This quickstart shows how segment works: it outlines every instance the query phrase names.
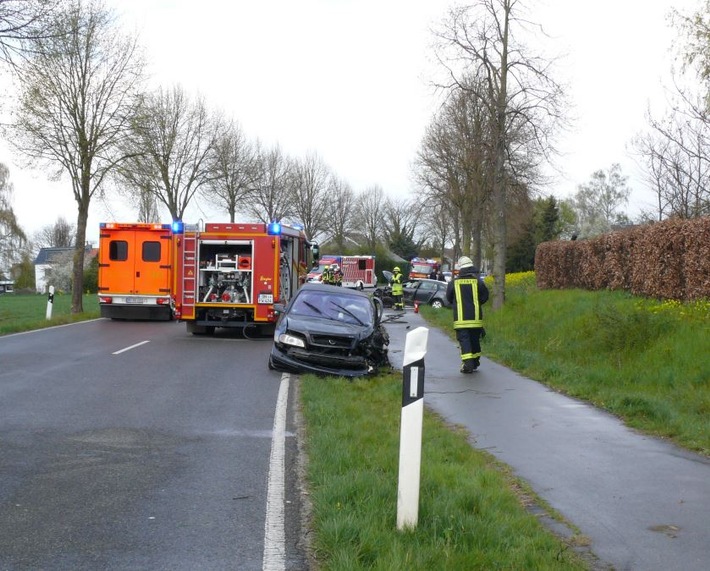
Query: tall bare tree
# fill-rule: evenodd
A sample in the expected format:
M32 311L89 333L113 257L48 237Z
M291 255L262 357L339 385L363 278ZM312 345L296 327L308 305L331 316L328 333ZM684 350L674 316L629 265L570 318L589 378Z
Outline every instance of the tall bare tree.
M74 240L76 235L75 226L67 221L66 218L59 216L54 224L43 227L39 231L34 234L33 239L34 246L38 248L44 247L57 248L71 248L74 244Z
M137 221L145 223L156 223L161 221L159 207L155 196L156 195L150 192L142 192L137 196L138 204Z
M0 60L12 65L16 62L17 56L27 50L32 50L31 43L38 39L45 38L58 31L51 24L52 18L57 12L62 0L0 0Z
M669 91L668 110L664 116L655 118L649 109L646 116L648 129L636 137L632 144L645 168L645 180L656 195L656 213L644 213L643 218L659 220L667 216L691 218L710 214L710 0L705 0L696 12L687 15L672 9L673 21L677 27L679 34L676 40L677 55L682 64L679 69L673 69L673 89Z
M552 137L563 119L563 89L552 77L552 61L532 54L523 43L525 34L543 33L539 26L533 26L525 12L523 0L476 0L472 5L452 8L442 28L437 34L439 43L438 58L449 78L440 84L445 89L467 91L486 108L490 123L490 142L492 150L491 205L492 231L494 255L493 272L494 278L493 307L498 309L504 302L507 241L507 225L508 191L511 184L530 190L539 178L538 167L554 153Z
M447 210L452 214L455 231L455 248L458 252L472 257L480 268L485 216L490 207L492 151L490 132L490 118L486 108L480 104L481 97L474 97L470 94L476 79L472 78L467 90L454 90L439 113L428 127L416 160L416 176L429 200L436 204L448 204ZM479 81L479 89L484 87Z
M685 69L694 68L698 76L705 84L706 92L710 86L710 0L703 0L695 12L687 14L674 9L671 10L672 19L679 32L677 43L679 47L679 56Z
M351 187L347 182L333 174L329 177L328 190L329 202L325 233L327 237L337 248L341 252L345 251L346 243L355 228L355 216L356 196Z
M258 164L254 192L250 193L247 206L248 212L262 222L266 223L276 220L281 220L292 213L291 194L289 188L292 162L282 151L278 144L270 149L263 149L259 144L258 149Z
M246 202L255 188L258 169L257 153L255 147L246 137L240 125L233 121L226 122L222 119L218 121L217 137L209 158L211 177L201 190L201 195L208 201L228 213L231 222L236 222L236 212L244 212Z
M449 201L438 198L431 198L426 201L425 208L421 209L422 217L422 229L426 234L432 246L439 252L439 256L443 261L447 259L446 250L456 244L455 237L457 226L452 215L452 207ZM454 251L454 263L461 251ZM476 262L480 268L480 259Z
M626 218L620 208L627 203L630 193L630 189L627 184L627 177L623 175L620 164L613 164L607 171L599 170L593 173L589 182L578 186L578 190L573 199L574 208L577 215L579 237L586 238L601 234L611 230L613 224L625 222Z
M142 96L131 123L131 136L124 141L124 151L130 158L123 165L119 172L124 189L133 194L138 204L142 194L152 195L157 202L165 206L173 220L182 220L186 209L202 186L208 183L212 175L209 158L216 140L216 125L208 112L205 102L201 97L191 98L182 87L177 85L169 89L159 88Z
M303 224L306 235L314 239L325 232L328 226L328 220L330 213L330 197L328 191L328 185L331 175L330 170L320 157L314 152L310 152L302 159L295 159L293 163L290 189L291 193L292 215Z
M710 120L703 105L687 106L685 110L676 107L665 118L657 119L647 114L649 129L646 133L638 135L632 143L645 167L647 181L656 194L657 212L653 218L659 220L667 216L675 216L686 219L710 215Z
M384 236L384 214L385 196L384 191L380 185L374 185L369 187L359 194L356 201L356 220L362 234L365 242L364 246L370 251L374 252L378 244Z
M26 241L26 235L20 226L12 207L13 186L10 180L10 172L6 165L0 163L0 274L9 270L13 263L18 262L20 250L24 245Z
M35 40L31 51L25 53L19 76L20 90L11 141L31 162L53 165L57 179L64 173L69 176L78 209L72 284L72 313L82 312L83 274L87 220L92 197L100 192L105 178L123 159L117 152L118 144L126 134L137 90L143 78L144 63L135 38L122 34L115 24L113 16L99 1L72 0L54 20L48 36Z
M404 258L416 256L422 243L416 243L415 239L420 229L421 213L424 208L418 199L388 198L384 201L382 235L390 250Z

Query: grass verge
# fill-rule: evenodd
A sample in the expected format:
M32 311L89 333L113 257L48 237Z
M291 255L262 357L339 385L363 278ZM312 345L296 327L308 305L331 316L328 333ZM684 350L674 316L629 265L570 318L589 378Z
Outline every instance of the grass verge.
M398 531L396 527L399 448L399 428L401 409L401 374L387 374L376 378L351 381L342 379L305 376L300 380L301 405L306 427L307 481L312 509L312 551L319 569L344 571L362 569L381 570L542 569L588 569L584 559L572 546L584 543L576 538L564 540L550 532L526 506L530 498L508 472L500 468L492 457L473 448L464 432L453 429L431 412L425 412L419 510L419 524L414 530Z
M77 314L71 314L71 294L55 294L52 306L52 313L50 321L46 319L48 299L46 295L32 294L2 294L0 298L0 335L26 331L60 325L99 317L100 313L96 294L84 294L83 299L83 313Z

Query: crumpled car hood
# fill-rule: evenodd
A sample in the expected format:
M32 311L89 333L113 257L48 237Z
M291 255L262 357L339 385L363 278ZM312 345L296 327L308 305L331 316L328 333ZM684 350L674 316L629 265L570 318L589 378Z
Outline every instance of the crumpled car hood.
M295 331L307 334L340 335L346 335L358 339L366 338L373 333L373 327L369 324L365 327L355 324L347 323L336 320L328 320L317 318L304 317L294 318L290 317L286 319L286 330Z

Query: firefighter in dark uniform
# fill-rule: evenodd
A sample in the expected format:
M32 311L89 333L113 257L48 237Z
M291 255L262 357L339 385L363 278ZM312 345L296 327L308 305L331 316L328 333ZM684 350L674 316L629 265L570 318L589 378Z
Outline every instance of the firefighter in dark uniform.
M342 286L343 274L338 264L334 264L331 268L332 280L331 284L338 286Z
M473 373L480 365L481 350L480 339L484 334L482 305L488 300L489 292L478 271L469 257L463 256L458 260L459 274L448 283L446 297L453 306L454 329L459 343L462 363L460 371L464 373Z
M392 296L394 300L393 307L395 310L399 310L404 311L403 294L402 276L401 271L399 267L394 267L391 287L392 291Z

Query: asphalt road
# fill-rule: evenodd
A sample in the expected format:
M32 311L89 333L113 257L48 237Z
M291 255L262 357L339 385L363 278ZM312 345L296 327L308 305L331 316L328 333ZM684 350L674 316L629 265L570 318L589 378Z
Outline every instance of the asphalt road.
M390 323L387 327L391 337L390 352L394 366L400 367L408 332L418 327L429 328L425 368L425 404L449 422L467 429L473 446L488 451L509 466L545 500L589 538L591 551L598 557L599 568L642 571L705 571L710 568L710 460L627 428L616 418L580 401L566 397L483 357L480 369L470 376L459 373L460 359L457 344L437 328L430 328L420 315L408 310L404 317Z
M191 336L179 322L125 322L99 320L0 338L0 570L172 570L260 570L266 567L264 548L270 467L277 405L282 376L266 368L271 339L248 340L238 335ZM300 538L300 504L296 474L296 450L292 382L285 412L282 507L282 547L276 546L276 568L307 569Z

